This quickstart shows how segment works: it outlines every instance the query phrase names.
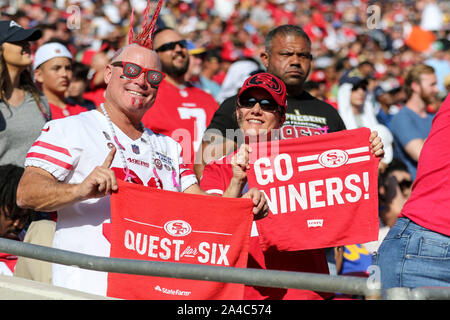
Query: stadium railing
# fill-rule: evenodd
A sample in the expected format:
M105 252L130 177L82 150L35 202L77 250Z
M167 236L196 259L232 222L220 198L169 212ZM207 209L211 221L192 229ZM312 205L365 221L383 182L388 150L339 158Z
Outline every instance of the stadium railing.
M382 293L381 284L374 279L349 276L334 276L321 274L244 268L207 266L193 264L147 261L94 256L6 239L0 239L0 252L60 264L80 267L85 269L108 272L198 280L235 283L257 286L300 289L361 296L368 300L377 300L382 299ZM450 299L450 288L418 288L411 290L404 288L393 288L386 291L386 298L394 300L401 299Z

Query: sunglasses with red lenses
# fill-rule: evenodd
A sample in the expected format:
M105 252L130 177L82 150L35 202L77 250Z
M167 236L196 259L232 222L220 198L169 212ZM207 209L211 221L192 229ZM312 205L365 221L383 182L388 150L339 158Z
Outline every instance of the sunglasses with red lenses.
M144 68L134 63L121 61L118 61L113 63L110 65L124 68L123 69L123 75L131 79L135 79L139 77L142 73L146 73L146 78L149 84L153 87L158 87L162 81L164 77L163 73L157 70Z

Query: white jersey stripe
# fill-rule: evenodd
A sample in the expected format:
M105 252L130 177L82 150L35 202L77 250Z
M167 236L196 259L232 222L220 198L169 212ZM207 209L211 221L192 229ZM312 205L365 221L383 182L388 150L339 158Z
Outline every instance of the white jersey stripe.
M317 160L319 156L319 154L315 154L317 155L303 156L297 158L297 162L304 162Z

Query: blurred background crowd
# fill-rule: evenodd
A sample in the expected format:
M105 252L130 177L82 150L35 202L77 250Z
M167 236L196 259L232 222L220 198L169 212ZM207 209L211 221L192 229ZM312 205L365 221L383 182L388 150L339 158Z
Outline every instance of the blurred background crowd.
M431 111L439 106L450 86L449 61L450 2L441 0L397 1L337 0L242 0L166 0L159 19L159 25L174 28L190 41L189 47L196 62L191 63L190 77L195 78L201 75L214 82L207 90L220 101L224 99L219 93L228 70L234 62L244 59L259 59L259 54L264 48L264 38L267 32L275 26L288 23L302 26L312 40L314 63L306 87L313 95L323 98L337 107L337 89L341 75L365 60L373 65L371 77L374 81L368 84L371 92L382 83L383 90L393 92L394 104L402 101L401 87L408 67L421 62L425 62L435 67L440 91L437 102L430 106ZM90 79L107 64L115 49L126 43L133 8L135 17L133 23L135 30L139 27L147 0L43 0L0 0L2 19L13 19L25 28L37 27L43 31L43 37L33 44L37 47L53 38L58 38L66 44L77 61L89 67L86 77ZM93 90L102 83L90 83L86 90Z

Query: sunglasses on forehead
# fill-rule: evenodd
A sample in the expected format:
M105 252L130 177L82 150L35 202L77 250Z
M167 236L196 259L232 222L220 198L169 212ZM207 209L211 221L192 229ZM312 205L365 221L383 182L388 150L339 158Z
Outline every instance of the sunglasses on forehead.
M157 70L149 69L144 68L134 63L121 61L118 61L111 64L112 66L121 67L123 68L123 75L128 78L135 79L139 77L143 73L145 73L148 83L153 87L158 87L162 81L164 77L163 73Z
M239 97L238 102L238 106L242 108L252 108L257 104L255 103L259 103L260 108L264 111L269 112L273 112L277 111L279 107L277 103L274 100L270 99L257 99L253 97Z
M176 47L178 45L183 48L187 48L187 41L185 40L179 40L181 41L169 42L160 46L160 47L154 50L157 52L162 52L172 50L174 50Z

